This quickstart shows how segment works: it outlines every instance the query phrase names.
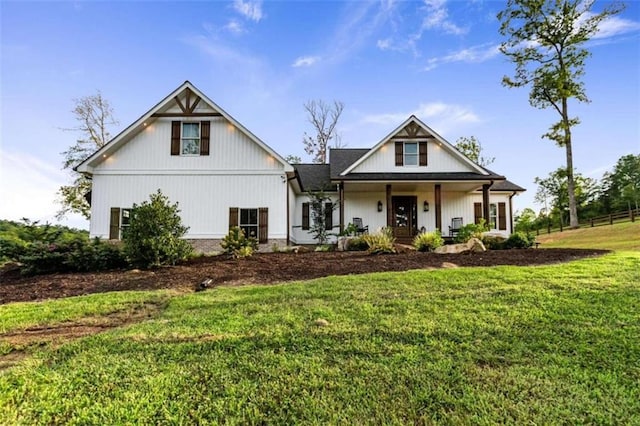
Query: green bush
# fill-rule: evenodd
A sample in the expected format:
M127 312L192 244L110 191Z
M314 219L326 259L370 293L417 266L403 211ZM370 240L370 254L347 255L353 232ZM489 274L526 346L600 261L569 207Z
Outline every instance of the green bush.
M349 251L366 251L369 247L363 236L357 236L359 237L355 237L348 240L346 249Z
M368 247L368 251L370 254L374 254L395 253L396 251L394 245L395 239L393 236L393 232L391 228L386 227L378 232L370 234L367 234L362 237L366 243Z
M221 246L226 253L235 257L248 257L258 250L258 241L254 238L250 237L246 237L244 231L239 227L235 226L230 229L228 234L222 239Z
M509 249L514 249L512 248L521 249L529 248L534 245L535 240L535 236L532 234L519 231L512 234L509 237L504 243L504 248Z
M476 238L481 239L484 232L488 231L488 228L484 219L481 219L479 224L468 224L461 227L453 241L459 243L464 243L468 242L472 238Z
M414 238L413 242L413 246L419 251L423 252L432 251L444 244L444 241L439 231L435 231L431 232L423 232L419 234Z
M29 244L25 241L16 236L12 235L0 235L0 263L5 261L12 260L17 260L19 256L24 254Z
M16 260L22 264L20 272L24 275L36 275L60 272L84 272L116 269L126 267L127 263L122 250L117 246L110 243L101 241L96 238L91 241L78 239L70 242L56 243L45 243L39 242L31 243Z
M134 204L131 212L130 225L123 230L123 239L125 253L132 264L141 267L147 267L174 264L178 261L186 259L193 251L193 247L186 241L182 239L188 228L183 226L179 214L178 203L171 205L167 197L159 190L154 194L150 194L150 200L139 205Z
M483 243L488 250L500 250L505 249L504 244L506 239L500 236L483 235L482 240Z

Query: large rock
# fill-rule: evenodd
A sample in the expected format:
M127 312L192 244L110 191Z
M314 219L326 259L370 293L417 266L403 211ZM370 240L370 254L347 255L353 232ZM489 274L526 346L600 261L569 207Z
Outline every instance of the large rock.
M440 254L455 254L473 252L482 252L486 251L483 242L476 238L471 238L467 243L461 244L456 244L446 245L436 248L433 252Z

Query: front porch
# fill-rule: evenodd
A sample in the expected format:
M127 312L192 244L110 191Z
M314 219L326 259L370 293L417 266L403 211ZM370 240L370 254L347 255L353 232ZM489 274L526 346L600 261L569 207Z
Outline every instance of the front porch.
M453 238L451 228L453 219L457 217L456 226L475 223L483 216L488 224L490 220L490 196L489 192L490 182L466 182L412 182L384 183L340 182L338 187L339 197L339 222L341 231L356 218L361 218L364 225L368 226L371 233L382 227L390 227L398 242L409 244L419 232L439 230L446 241Z

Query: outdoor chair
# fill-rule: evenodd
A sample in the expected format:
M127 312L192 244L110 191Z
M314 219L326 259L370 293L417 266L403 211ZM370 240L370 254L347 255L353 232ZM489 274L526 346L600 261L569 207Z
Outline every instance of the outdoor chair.
M456 217L451 219L451 226L449 226L449 236L452 237L456 237L463 225L463 218L461 217Z
M353 219L353 223L356 229L356 235L361 235L367 233L368 233L369 229L368 225L363 227L363 223L362 218L354 217Z

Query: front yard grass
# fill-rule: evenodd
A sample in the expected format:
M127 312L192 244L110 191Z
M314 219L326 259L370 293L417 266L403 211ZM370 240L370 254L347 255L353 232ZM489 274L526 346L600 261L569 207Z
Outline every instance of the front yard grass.
M322 278L311 282L272 286L227 287L189 295L159 293L122 293L120 303L142 303L142 294L169 298L161 311L146 321L37 352L34 357L0 373L0 424L190 424L207 423L428 424L432 423L467 424L636 424L640 423L640 252L622 252L565 264L540 267L467 268ZM5 332L18 330L30 321L11 319L38 315L30 304L12 304L0 310ZM45 321L62 322L76 315L70 307L47 317ZM72 299L80 304L99 295ZM61 301L38 303L41 310ZM99 300L108 305L112 293Z

